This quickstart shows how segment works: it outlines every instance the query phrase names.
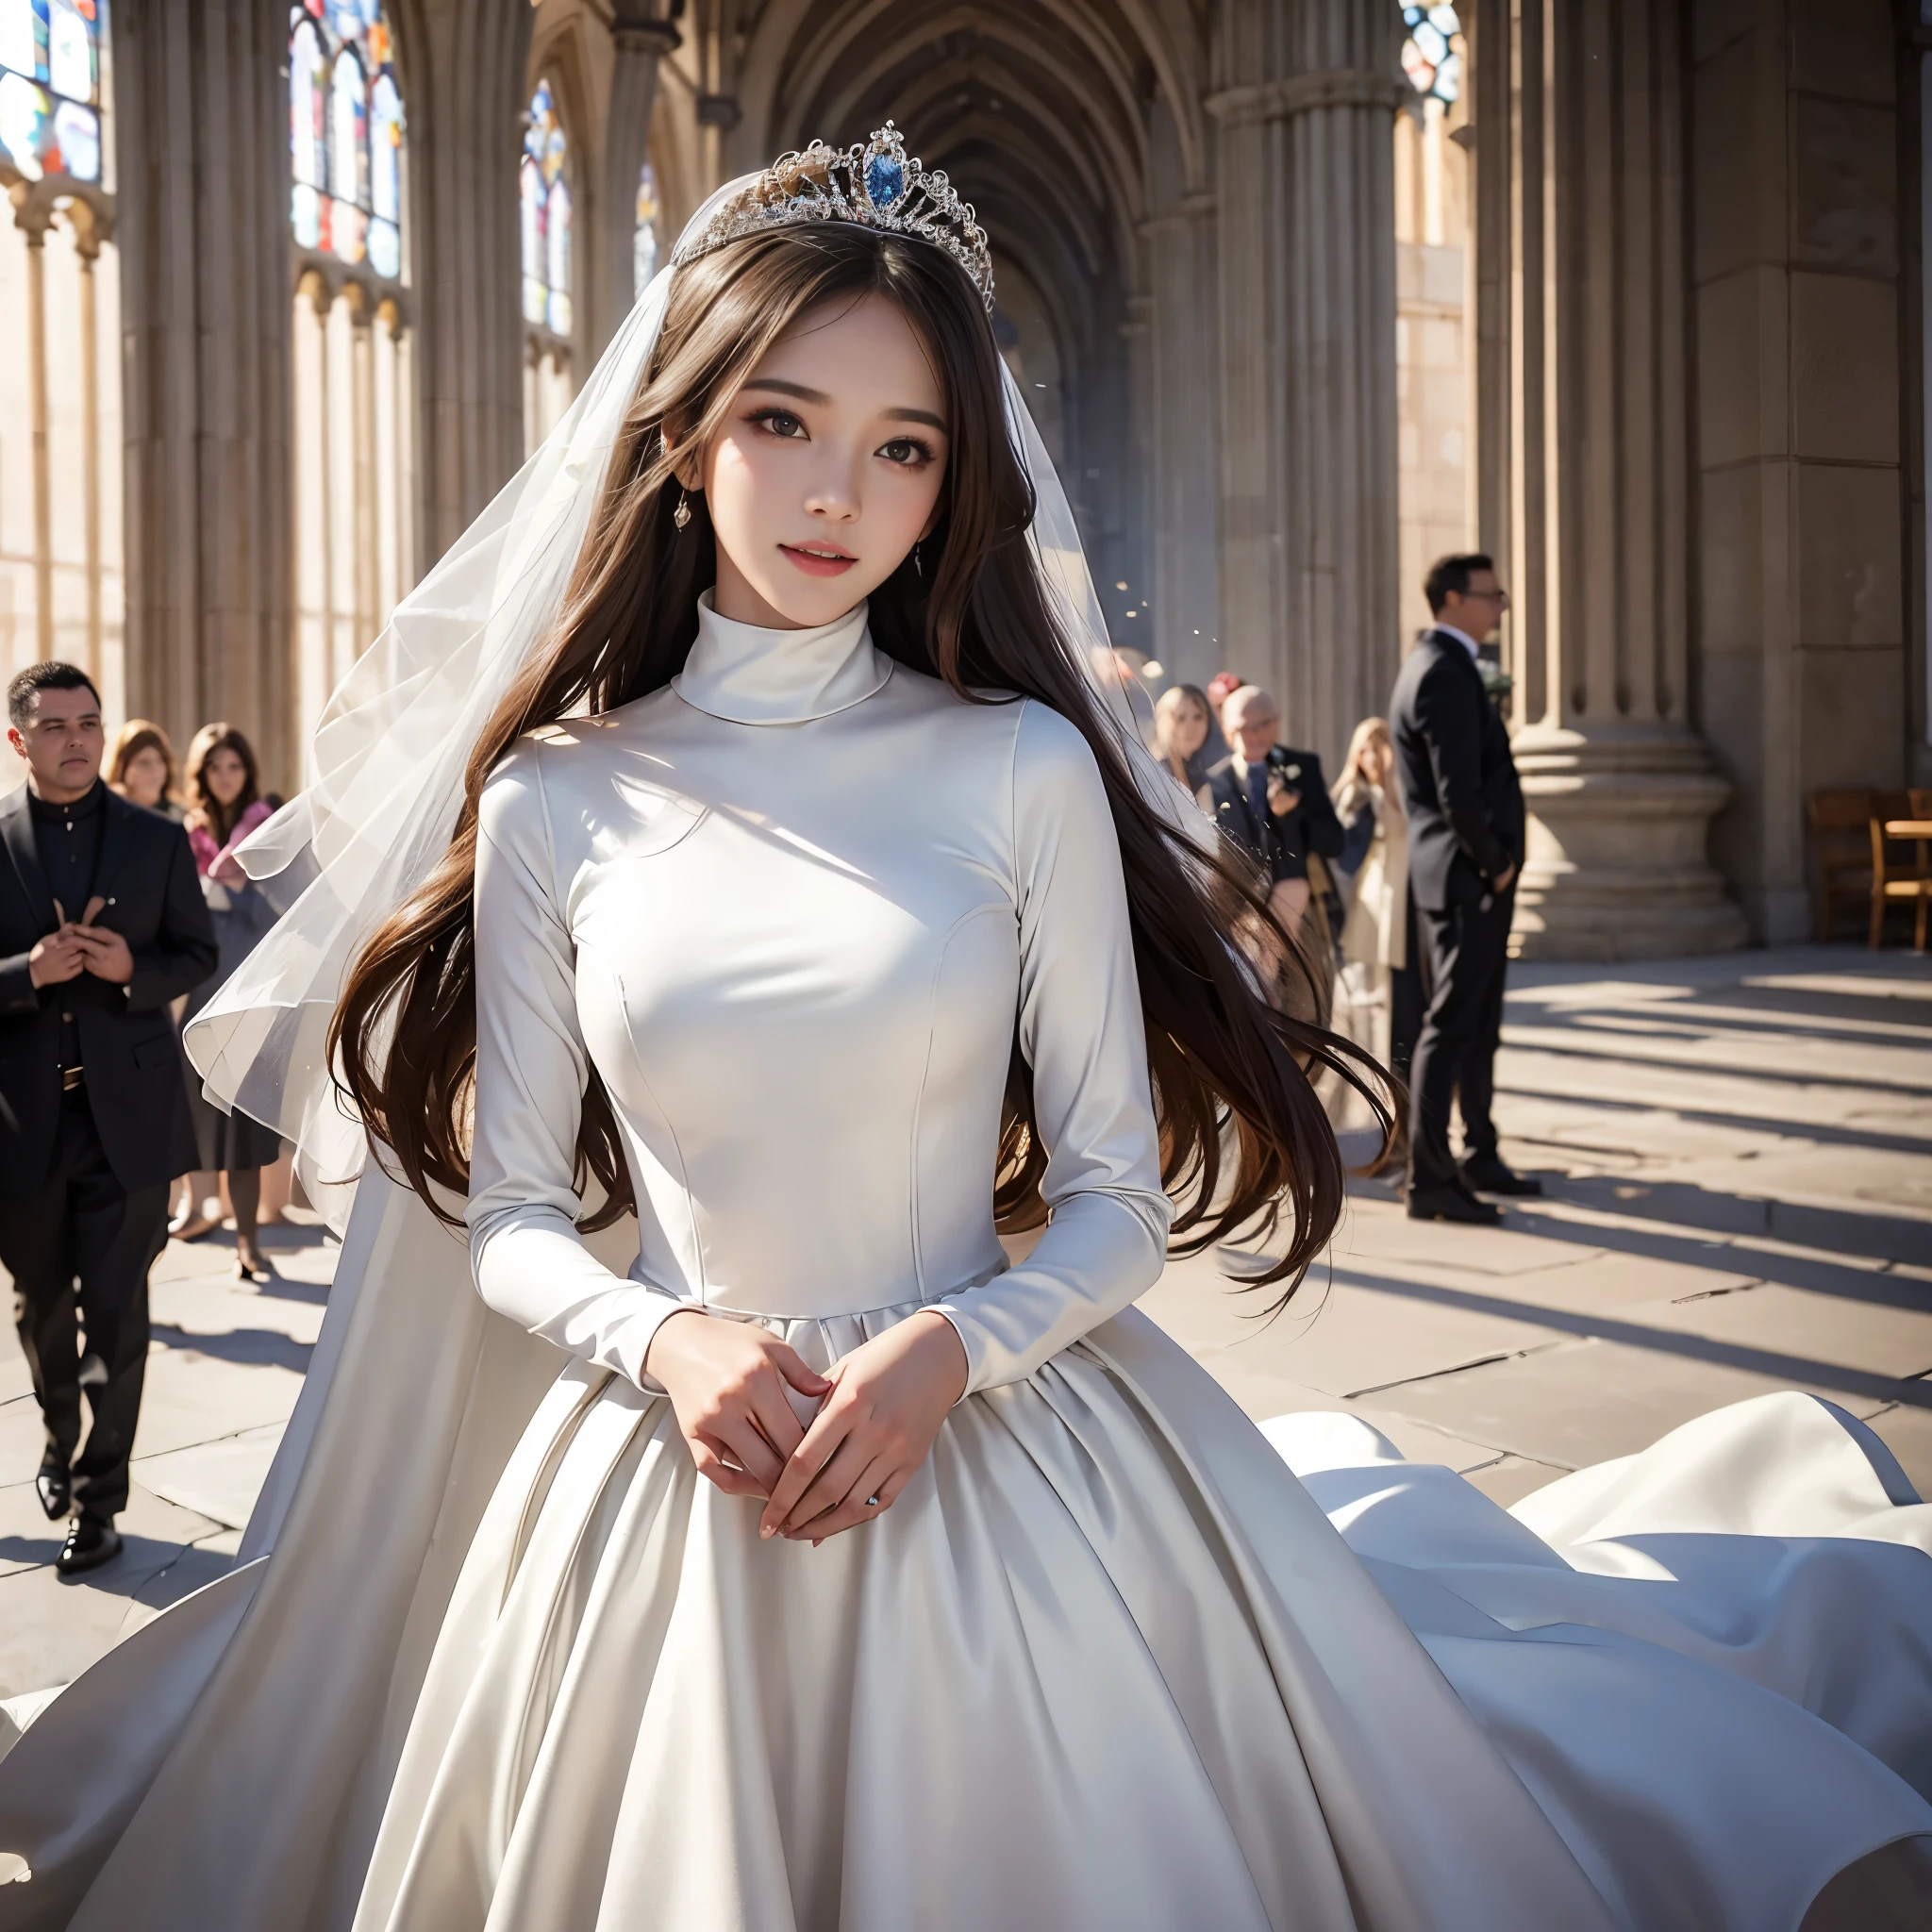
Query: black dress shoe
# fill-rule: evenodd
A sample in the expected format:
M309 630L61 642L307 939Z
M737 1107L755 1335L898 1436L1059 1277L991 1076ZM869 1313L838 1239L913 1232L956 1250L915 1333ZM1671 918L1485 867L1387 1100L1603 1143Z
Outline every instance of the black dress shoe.
M1440 1220L1476 1225L1492 1225L1501 1223L1503 1212L1492 1204L1481 1201L1453 1183L1411 1188L1406 1199L1408 1218L1420 1220Z
M36 1491L44 1513L49 1520L58 1520L67 1515L71 1506L71 1475L69 1470L62 1464L46 1463L41 1467L36 1479Z
M57 1560L57 1573L63 1577L77 1575L104 1564L121 1552L122 1539L110 1524L84 1514L73 1518L66 1540Z
M1458 1171L1464 1185L1474 1191L1516 1197L1541 1196L1543 1190L1541 1182L1532 1177L1518 1174L1493 1154L1473 1158L1462 1163Z

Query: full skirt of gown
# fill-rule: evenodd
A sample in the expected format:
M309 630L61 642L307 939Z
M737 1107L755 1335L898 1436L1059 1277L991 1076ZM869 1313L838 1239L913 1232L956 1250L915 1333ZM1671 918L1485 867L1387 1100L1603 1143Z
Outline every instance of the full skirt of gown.
M647 1932L654 1927L894 1932L906 1927L1124 1928L1793 1932L1837 1874L1877 1873L1835 1924L1920 1924L1932 1803L1932 1518L1871 1433L1811 1396L1775 1395L1693 1423L1642 1456L1569 1477L1505 1513L1446 1469L1408 1464L1354 1418L1291 1417L1258 1430L1183 1351L1130 1310L1020 1383L967 1398L892 1510L819 1548L757 1538L758 1507L697 1478L664 1401L540 1345L475 1305L455 1243L410 1205L375 1191L354 1224L312 1375L236 1573L156 1621L56 1699L0 1764L0 1850L33 1865L33 1883L0 1886L0 1927L230 1932ZM910 1307L780 1327L821 1365ZM324 1397L343 1379L373 1395L359 1415ZM368 1376L372 1350L421 1373Z

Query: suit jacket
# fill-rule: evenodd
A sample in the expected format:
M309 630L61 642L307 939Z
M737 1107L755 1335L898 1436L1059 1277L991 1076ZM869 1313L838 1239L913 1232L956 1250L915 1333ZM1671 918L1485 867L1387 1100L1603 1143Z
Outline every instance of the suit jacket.
M1461 641L1445 631L1424 632L1398 673L1388 717L1408 823L1410 881L1417 904L1435 911L1481 897L1496 877L1524 859L1525 828L1524 804L1505 723L1487 695L1479 670Z
M94 923L123 934L133 957L133 977L125 989L85 973L68 983L35 989L26 957L35 943L57 927L52 895L40 861L26 788L0 803L0 1197L28 1193L45 1182L54 1151L61 1091L58 1066L62 1012L75 1015L88 1095L102 1147L117 1180L128 1191L165 1182L199 1165L170 1003L216 971L217 944L186 835L179 824L106 791L93 891L107 902Z
M1333 807L1317 756L1308 751L1276 746L1267 755L1270 768L1280 771L1289 789L1300 792L1300 801L1294 811L1280 817L1265 812L1258 823L1232 755L1210 769L1206 786L1216 823L1259 859L1272 880L1306 878L1310 852L1331 860L1341 855L1346 836ZM1291 777L1289 767L1298 768Z

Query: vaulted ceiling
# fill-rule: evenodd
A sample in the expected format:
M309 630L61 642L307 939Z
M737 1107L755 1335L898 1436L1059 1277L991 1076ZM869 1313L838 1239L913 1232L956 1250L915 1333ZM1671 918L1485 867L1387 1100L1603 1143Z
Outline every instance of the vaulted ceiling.
M1158 93L1175 105L1186 173L1199 177L1202 24L1189 0L976 0L976 4L921 4L921 0L766 0L748 25L736 87L745 115L733 139L733 161L745 169L816 137L849 144L891 116L924 164L943 168L987 228L996 256L1018 267L1046 301L1064 346L1092 342L1133 281L1134 230L1147 210L1149 107Z

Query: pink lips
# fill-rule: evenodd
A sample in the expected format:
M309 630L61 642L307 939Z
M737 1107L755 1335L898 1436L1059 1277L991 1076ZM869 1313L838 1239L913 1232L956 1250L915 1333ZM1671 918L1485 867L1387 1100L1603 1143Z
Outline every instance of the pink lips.
M808 575L824 577L836 576L850 569L857 561L855 558L842 554L822 555L787 544L779 544L779 548L796 566Z

